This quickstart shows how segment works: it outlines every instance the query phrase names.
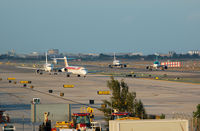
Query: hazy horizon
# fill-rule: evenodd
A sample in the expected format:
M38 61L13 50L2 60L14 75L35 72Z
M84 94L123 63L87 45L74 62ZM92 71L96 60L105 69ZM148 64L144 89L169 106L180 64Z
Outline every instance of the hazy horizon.
M87 53L136 52L141 52L144 54L152 54L156 52L163 53L168 53L168 51L174 51L178 53L185 53L190 50L200 50L200 1L198 0L170 0L166 1L162 0L109 0L111 1L103 0L78 0L74 1L66 0L33 0L0 0L0 45L1 43L0 53L5 53L13 48L17 53L44 52L50 49L58 49L62 52L77 53Z

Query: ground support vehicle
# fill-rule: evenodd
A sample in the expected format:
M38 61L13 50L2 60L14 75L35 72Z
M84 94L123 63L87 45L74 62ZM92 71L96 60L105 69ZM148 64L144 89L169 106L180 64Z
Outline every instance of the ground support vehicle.
M9 123L10 121L9 115L4 112L6 111L0 111L0 123Z

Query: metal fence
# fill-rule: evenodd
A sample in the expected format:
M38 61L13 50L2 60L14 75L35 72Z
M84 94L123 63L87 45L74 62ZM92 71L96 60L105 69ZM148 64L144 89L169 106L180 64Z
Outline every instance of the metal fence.
M188 114L190 113L181 113L175 112L177 113L168 114L167 113L166 118L179 119L181 119L188 120L189 126L189 131L200 131L200 118L197 118L193 117L192 113Z

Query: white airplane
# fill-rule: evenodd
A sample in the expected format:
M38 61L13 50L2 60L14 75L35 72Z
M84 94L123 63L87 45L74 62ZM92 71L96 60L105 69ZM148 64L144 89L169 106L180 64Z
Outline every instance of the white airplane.
M165 65L161 65L159 61L154 61L154 64L146 67L146 69L152 71L153 69L157 69L155 70L159 69L164 70L169 68Z
M47 56L47 52L46 55L46 62L43 66L44 71L48 72L52 72L54 67L53 64L48 63ZM37 72L41 70L39 69L38 69Z
M53 58L55 63L57 63L56 60L64 60L65 66L64 68L60 68L59 71L62 72L67 72L67 77L70 77L70 74L75 74L79 77L82 75L85 77L88 72L86 68L77 66L69 66L68 64L67 57L63 57L65 58Z
M152 71L153 69L157 69L155 70L159 69L164 70L169 68L165 65L161 65L159 61L158 60L158 56L157 58L158 54L156 52L155 56L156 54L156 61L154 61L153 65L147 66L146 69Z
M113 64L108 66L111 68L116 67L122 67L120 68L126 67L126 64L121 64L121 62L120 61L116 59L115 52L114 55Z
M16 66L19 68L32 69L36 70L36 73L41 73L43 71L48 72L52 72L54 68L53 64L48 63L47 56L47 52L46 54L46 62L43 66L42 68L30 67L26 67Z

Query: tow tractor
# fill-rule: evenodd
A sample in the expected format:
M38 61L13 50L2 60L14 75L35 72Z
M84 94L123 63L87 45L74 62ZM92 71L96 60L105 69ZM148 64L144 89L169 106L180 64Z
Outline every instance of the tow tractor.
M4 112L6 111L0 111L0 123L9 123L10 121L9 115Z
M77 129L82 129L86 130L86 128L90 128L91 127L91 123L92 119L91 121L92 118L90 117L90 113L73 113L72 118L71 127Z
M73 131L74 129L82 131L101 131L101 127L99 123L98 122L94 122L93 120L94 116L93 114L93 110L94 109L90 108L90 111L82 113L82 110L81 113L73 113L72 116L72 120L69 122L61 121L63 122L56 122L56 126L54 127L58 128L63 131L67 130L68 131L71 129ZM99 126L95 126L98 124L99 124Z

